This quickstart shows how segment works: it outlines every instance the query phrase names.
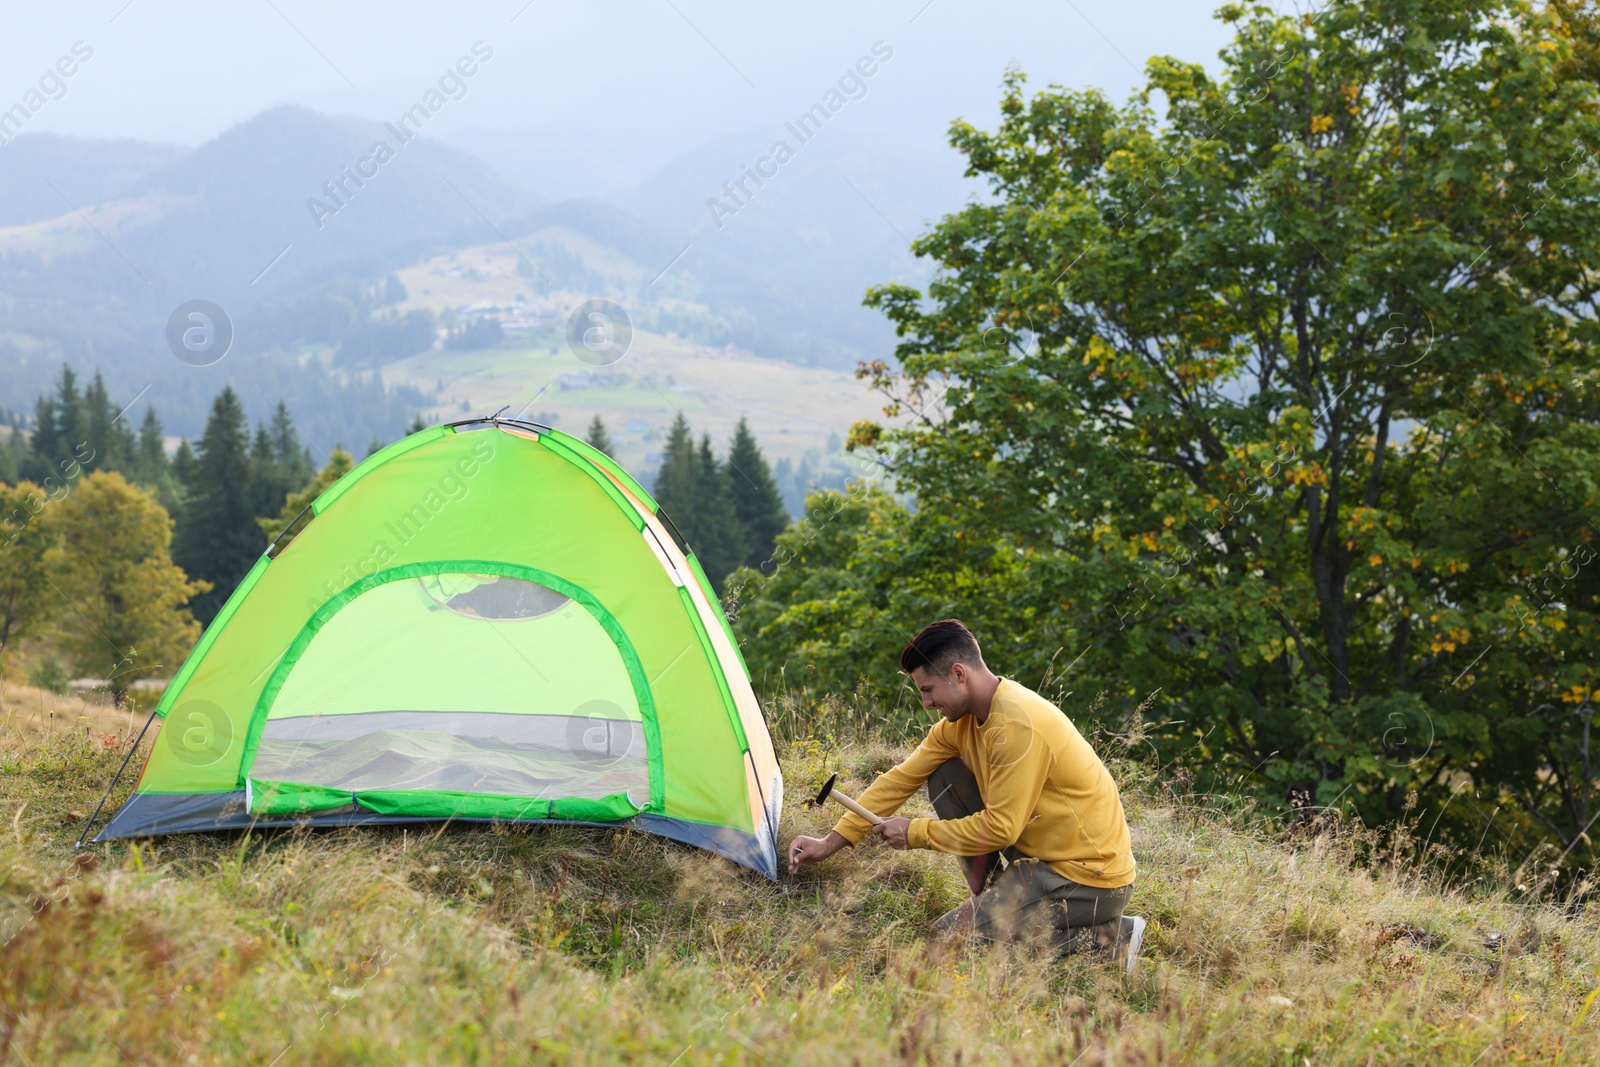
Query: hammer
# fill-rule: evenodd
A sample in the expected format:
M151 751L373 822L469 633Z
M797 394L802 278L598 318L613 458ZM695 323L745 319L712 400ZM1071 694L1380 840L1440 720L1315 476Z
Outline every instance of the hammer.
M824 784L814 799L808 802L807 807L815 807L823 805L830 797L848 810L864 819L873 825L880 825L884 820L870 811L849 796L833 789L837 776L835 772Z

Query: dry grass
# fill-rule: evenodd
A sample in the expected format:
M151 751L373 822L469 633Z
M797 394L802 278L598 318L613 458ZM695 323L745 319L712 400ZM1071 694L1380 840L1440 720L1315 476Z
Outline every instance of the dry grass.
M0 677L0 751L11 752L22 750L35 743L52 743L52 739L65 732L85 730L97 737L123 734L142 725L158 695L137 694L131 697L129 707L122 709L114 708L104 694L75 694L61 695Z
M711 856L637 833L564 828L405 830L179 838L99 847L73 860L74 812L91 807L120 754L59 719L30 732L9 729L0 745L0 803L10 819L0 851L0 1060L24 1063L761 1063L1398 1064L1594 1063L1600 1056L1595 1017L1578 1020L1600 959L1596 920L1484 890L1447 889L1405 865L1352 866L1371 840L1337 828L1289 842L1230 806L1170 796L1135 765L1121 766L1142 874L1132 908L1152 920L1144 964L1131 983L1097 960L1039 961L1000 951L933 952L920 937L930 920L960 899L964 888L949 858L864 846L776 887ZM836 767L858 788L895 755L883 744L800 741L787 746L785 836L827 823L798 805L800 792ZM1496 951L1483 946L1491 931L1506 935Z

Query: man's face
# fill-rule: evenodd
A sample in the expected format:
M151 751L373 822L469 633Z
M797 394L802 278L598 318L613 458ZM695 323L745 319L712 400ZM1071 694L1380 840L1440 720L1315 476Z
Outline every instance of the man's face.
M942 674L933 669L919 667L913 669L910 675L919 692L924 707L937 710L948 720L955 721L970 713L972 699L970 689L971 676L965 665L957 662Z

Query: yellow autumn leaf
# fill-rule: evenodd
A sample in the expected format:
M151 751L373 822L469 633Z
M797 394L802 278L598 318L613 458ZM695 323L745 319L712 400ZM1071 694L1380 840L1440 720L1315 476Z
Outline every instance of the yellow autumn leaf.
M1369 558L1369 564L1376 567L1382 563L1382 559L1381 555L1374 553Z
M1333 124L1333 120L1331 115L1317 115L1312 118L1310 126L1310 130L1314 134L1325 132L1331 128Z

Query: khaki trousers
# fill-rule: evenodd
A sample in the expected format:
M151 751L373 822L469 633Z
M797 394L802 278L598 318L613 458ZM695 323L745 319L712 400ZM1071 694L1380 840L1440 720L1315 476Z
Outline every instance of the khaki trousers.
M1047 941L1054 951L1063 954L1116 944L1123 912L1133 885L1108 890L1075 883L1039 859L1023 856L1014 846L979 857L957 857L964 865L976 861L984 863L984 891L976 897L971 928L978 937L994 941ZM928 796L939 819L957 819L975 814L985 808L976 778L962 760L954 757L941 765L927 781ZM955 918L956 911L936 923L936 930Z

